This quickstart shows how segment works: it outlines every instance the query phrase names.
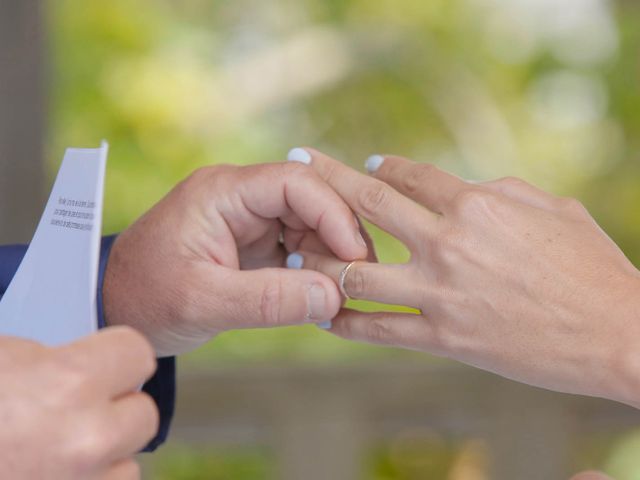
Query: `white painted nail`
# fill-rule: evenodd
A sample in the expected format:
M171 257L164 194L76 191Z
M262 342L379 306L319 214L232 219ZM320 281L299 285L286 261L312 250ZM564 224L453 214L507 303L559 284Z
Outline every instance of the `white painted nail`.
M302 268L304 264L304 260L303 256L298 253L292 253L287 257L286 262L286 267L290 269L300 269Z
M328 330L332 328L332 321L330 320L328 321L327 321L316 324L318 328L325 330Z
M312 159L311 155L303 148L294 148L289 151L287 158L288 161L297 162L303 163L307 165L311 163Z
M366 170L370 173L375 173L380 167L383 163L385 159L383 156L379 155L372 155L366 160L365 165Z

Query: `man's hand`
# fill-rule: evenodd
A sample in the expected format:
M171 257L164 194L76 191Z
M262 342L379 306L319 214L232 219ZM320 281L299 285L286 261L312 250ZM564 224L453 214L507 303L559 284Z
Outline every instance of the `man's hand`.
M132 393L152 375L155 369L155 355L149 343L138 333L128 328L120 327L103 331L65 347L52 349L32 342L10 337L0 337L0 415L2 419L0 433L0 462L3 479L73 479L105 480L136 479L140 477L139 467L131 457L146 445L156 433L158 426L158 414L154 401L145 393Z
M149 338L159 356L175 355L193 349L224 330L251 327L265 327L309 323L320 323L335 317L343 300L334 282L325 275L311 271L294 271L283 269L286 250L279 240L283 234L285 243L291 245L315 232L337 257L346 261L367 257L367 248L356 219L344 201L307 165L281 163L246 167L216 166L198 170L120 236L115 242L107 268L104 289L105 314L109 324L125 324L135 327Z
M474 185L430 166L397 157L375 158L368 163L374 178L359 173L321 153L309 150L313 157L312 166L345 199L352 209L404 242L412 254L408 264L386 265L358 262L349 269L344 286L351 297L414 307L422 314L366 313L345 309L334 319L332 332L346 338L422 350L452 358L530 384L566 392L605 397L640 407L639 342L640 274L576 200L555 197L515 178ZM323 255L303 251L304 267L323 272L337 281L346 262Z

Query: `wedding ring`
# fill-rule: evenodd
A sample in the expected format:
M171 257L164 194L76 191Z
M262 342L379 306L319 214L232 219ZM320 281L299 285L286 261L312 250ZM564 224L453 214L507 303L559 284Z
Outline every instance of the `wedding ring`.
M339 277L339 281L338 283L339 289L342 294L346 299L350 299L351 298L348 294L345 289L345 283L346 277L348 273L351 268L356 262L357 261L352 261L352 262L346 265L341 271Z

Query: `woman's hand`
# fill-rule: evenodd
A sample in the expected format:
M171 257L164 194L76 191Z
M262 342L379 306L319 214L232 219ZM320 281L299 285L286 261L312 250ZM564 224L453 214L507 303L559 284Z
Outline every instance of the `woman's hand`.
M107 268L104 289L105 313L109 324L125 324L135 327L147 336L160 356L174 355L195 348L220 332L229 329L320 323L333 318L341 307L342 299L334 282L323 274L308 270L292 271L283 268L286 251L280 240L282 234L286 244L295 246L306 237L321 242L337 257L347 261L367 257L367 248L354 215L342 199L311 169L299 164L281 163L246 167L218 166L198 170L117 238Z
M422 314L366 313L345 309L334 319L332 332L345 338L421 350L452 358L530 384L566 392L606 397L640 407L640 274L577 200L554 197L518 179L505 179L483 184L472 184L425 164L419 164L397 157L372 157L367 165L374 178L359 173L310 148L311 165L356 212L404 242L411 252L410 262L398 266L356 262L348 272L344 285L349 297L417 308ZM304 267L321 271L337 281L347 262L316 253L303 253Z

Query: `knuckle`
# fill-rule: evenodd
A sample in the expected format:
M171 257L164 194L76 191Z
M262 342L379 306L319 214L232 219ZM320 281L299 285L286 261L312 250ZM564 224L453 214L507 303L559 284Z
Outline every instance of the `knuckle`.
M213 182L220 183L224 181L237 167L230 165L220 164L218 165L211 165L198 168L191 173L183 183L183 186L189 189L194 186Z
M209 178L212 172L215 167L206 166L204 167L200 167L195 170L187 177L183 183L186 186L190 186L194 184L199 184Z
M152 375L157 369L157 361L154 349L148 339L138 332L137 333L136 342L138 343L139 359L142 371L148 377Z
M480 213L487 213L495 210L498 202L497 197L490 192L489 191L476 188L467 188L457 193L453 200L454 209L461 215L476 215Z
M289 177L289 176L293 177L308 176L312 171L308 165L298 162L287 162L278 164L282 169L285 176Z
M73 432L74 439L67 448L66 455L67 462L71 465L73 470L81 474L89 472L95 469L96 465L101 464L106 456L109 449L113 441L114 435L110 433L112 429L105 429L99 432L97 428L85 428L83 432Z
M384 317L380 316L376 316L369 321L366 328L366 335L369 340L375 343L387 343L392 337L392 332L387 322Z
M151 396L145 393L138 393L138 401L140 404L140 408L144 415L141 415L141 422L144 422L149 432L150 439L158 431L160 423L160 414L156 403Z
M411 167L408 175L404 175L402 181L402 185L405 191L409 194L416 194L422 191L424 186L433 175L437 168L430 164L422 164L420 165L415 165Z
M122 337L121 341L126 342L131 351L135 351L137 357L136 359L141 370L145 375L149 376L157 369L157 362L155 352L149 340L139 331L129 326L121 326L119 327Z
M157 432L160 427L160 411L158 410L158 406L153 398L149 394L145 393L140 393L142 405L144 412L146 412L149 423L149 426L151 430L153 435Z
M439 266L440 270L438 275L445 278L450 275L452 270L458 268L462 264L467 256L465 250L464 241L460 235L456 233L448 233L441 236L437 241L434 247L430 250L429 255L430 261Z
M388 204L390 195L390 187L381 182L376 182L371 185L364 188L359 192L358 201L360 207L364 215L373 215L384 209L387 204Z
M55 391L55 397L65 402L77 396L78 392L86 388L89 377L89 372L86 366L89 359L84 355L80 355L76 352L72 352L64 348L58 352L54 359L52 359L50 366L57 379L58 387Z
M280 279L279 279L268 285L263 289L260 301L260 316L261 320L264 325L278 325L282 323L281 303L282 291L282 284Z
M339 176L339 170L337 166L332 163L324 165L320 173L322 178L329 184L334 184L337 176Z
M508 187L516 189L521 188L527 185L527 182L517 177L512 176L504 177L497 181L498 184Z
M570 197L563 197L558 200L560 209L572 215L582 216L587 213L585 206L578 200L574 198Z

